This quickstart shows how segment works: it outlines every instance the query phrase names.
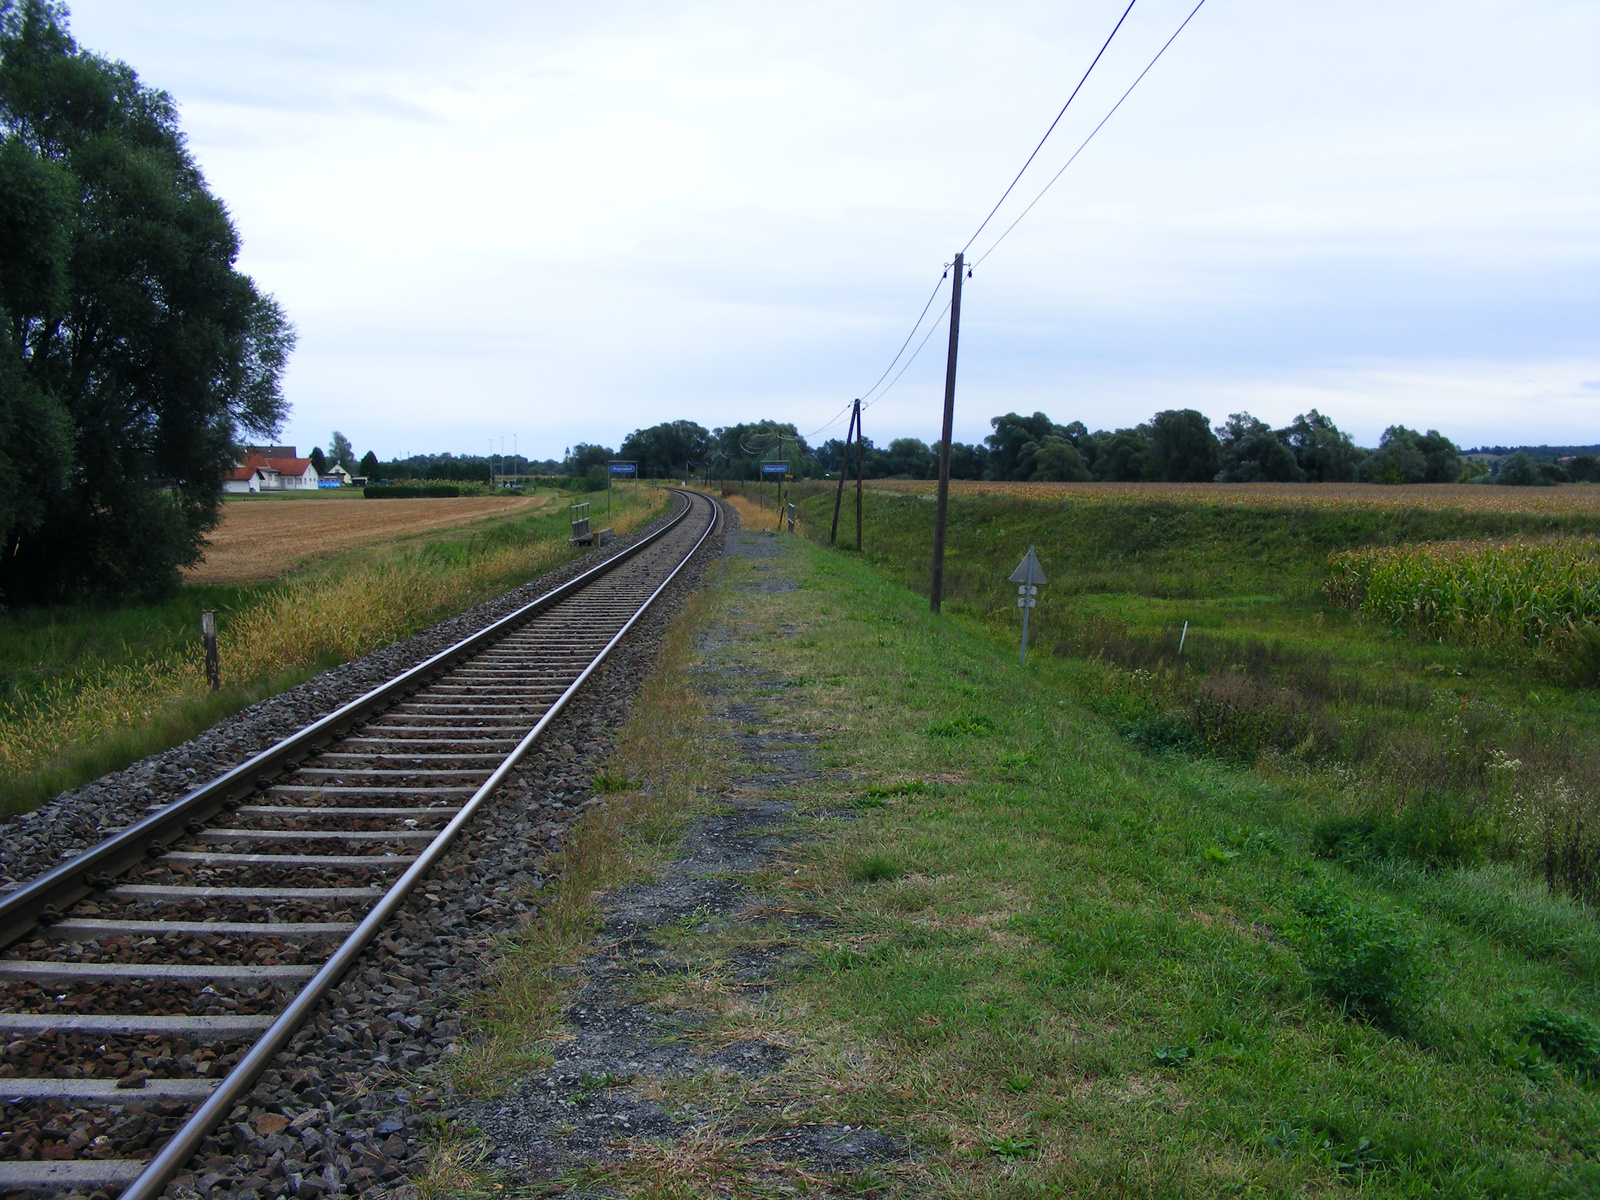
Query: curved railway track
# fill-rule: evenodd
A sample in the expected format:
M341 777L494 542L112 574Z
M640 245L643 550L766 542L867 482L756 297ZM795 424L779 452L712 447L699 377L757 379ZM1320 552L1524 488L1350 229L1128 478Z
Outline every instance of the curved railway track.
M357 699L0 899L0 1031L5 1034L0 1192L101 1192L127 1200L153 1200L240 1100L572 697L716 529L719 517L714 501L678 491L677 512L661 529L497 622Z

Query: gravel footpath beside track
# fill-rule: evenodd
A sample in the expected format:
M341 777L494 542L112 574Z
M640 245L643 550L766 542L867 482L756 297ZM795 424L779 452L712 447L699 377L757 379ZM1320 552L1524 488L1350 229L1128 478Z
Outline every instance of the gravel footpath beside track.
M168 1187L168 1196L267 1200L279 1196L361 1195L364 1200L409 1200L416 1190L404 1182L419 1146L417 1133L441 1099L428 1082L435 1066L453 1052L460 1032L458 995L472 988L493 958L497 938L525 921L530 907L522 898L542 886L547 856L561 845L570 822L590 804L589 783L659 645L661 632L696 586L705 563L720 553L720 536L713 539L582 689L395 918L256 1085L254 1092L208 1140L199 1158ZM34 874L231 765L505 614L647 534L648 528L409 639L248 709L190 742L58 799L27 820L25 838L11 838L0 861L12 878ZM78 1137L104 1126L107 1146L157 1138L182 1115L159 1104L94 1123ZM6 1048L8 1060L121 1052L113 1037L79 1045L57 1037L52 1045L16 1042Z

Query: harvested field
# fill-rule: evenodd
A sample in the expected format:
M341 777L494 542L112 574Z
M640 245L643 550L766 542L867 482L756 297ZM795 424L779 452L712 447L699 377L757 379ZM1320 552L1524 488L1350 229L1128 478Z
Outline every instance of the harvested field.
M529 497L508 496L379 500L300 498L234 501L225 504L222 524L211 533L205 559L184 577L188 582L230 585L266 581L333 554L402 537L444 530L495 517L530 514L555 509L565 498L548 494Z
M1110 502L1146 501L1283 508L1363 507L1534 513L1600 513L1600 487L1579 484L1536 488L1475 484L1441 485L1322 484L1108 483L1034 483L952 480L951 491L970 494L998 494L1034 499L1100 500ZM866 482L868 487L902 494L933 493L937 486L934 480L886 479Z

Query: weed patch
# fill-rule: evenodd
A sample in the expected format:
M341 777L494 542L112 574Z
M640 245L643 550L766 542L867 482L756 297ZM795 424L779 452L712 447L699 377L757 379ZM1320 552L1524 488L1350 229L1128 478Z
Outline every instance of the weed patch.
M1565 1065L1582 1079L1600 1079L1600 1024L1584 1016L1546 1007L1539 1007L1530 1012L1517 1026L1517 1034L1538 1045L1546 1056Z
M1288 930L1312 985L1334 1003L1385 1025L1399 1022L1422 997L1424 965L1418 940L1396 913L1352 900L1329 883L1312 883L1295 896L1295 908L1300 918Z

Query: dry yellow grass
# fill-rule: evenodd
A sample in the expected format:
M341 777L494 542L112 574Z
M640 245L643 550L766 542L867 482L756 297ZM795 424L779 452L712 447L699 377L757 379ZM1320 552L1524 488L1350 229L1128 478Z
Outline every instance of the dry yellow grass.
M1542 488L1508 487L1477 484L1436 485L1324 484L1109 483L1031 483L952 480L951 492L969 494L997 494L1039 499L1064 499L1119 502L1156 499L1181 503L1286 507L1368 507L1564 513L1600 512L1600 487L1582 484ZM933 493L936 481L888 479L867 482L868 488L908 494Z
M231 585L274 579L306 564L340 552L417 534L435 532L491 518L550 510L564 502L562 497L547 494L530 497L503 496L374 500L305 497L234 501L225 504L222 524L211 533L205 559L184 577L188 582Z

